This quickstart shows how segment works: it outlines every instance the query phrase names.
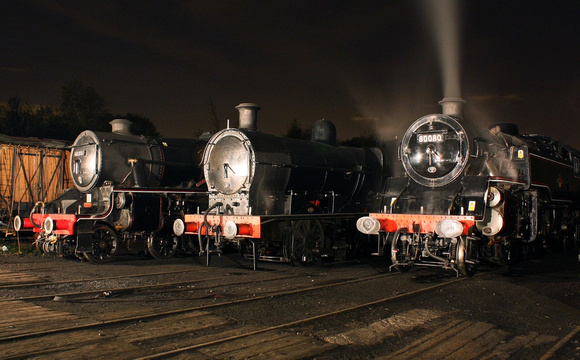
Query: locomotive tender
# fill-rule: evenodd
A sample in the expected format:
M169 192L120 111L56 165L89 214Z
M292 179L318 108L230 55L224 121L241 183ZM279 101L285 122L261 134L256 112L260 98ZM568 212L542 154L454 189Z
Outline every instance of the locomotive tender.
M205 249L206 255L213 251L219 251L227 243L232 243L247 250L247 256L253 258L255 267L256 259L309 264L326 257L335 260L344 259L354 254L360 245L355 225L357 218L373 209L372 201L381 187L384 176L386 158L379 148L360 148L337 146L335 126L330 122L323 119L314 124L311 141L285 138L263 133L257 130L257 112L260 108L257 104L243 103L236 107L239 112L239 128L227 128L215 134L207 143L202 162L209 195L209 202L207 212L186 215L174 222L175 235L198 235L200 249Z
M195 207L207 207L207 197L203 183L196 183L201 177L200 163L204 140L161 138L132 135L130 131L130 121L122 119L111 120L112 133L96 132L87 130L78 135L72 146L69 166L75 188L68 191L49 204L37 203L29 218L15 218L15 230L34 228L37 245L43 252L54 252L66 255L82 255L91 262L104 262L121 252L140 252L146 250L155 258L171 257L178 249L178 239L173 236L171 228L174 219L183 211L194 211Z
M515 124L496 124L488 130L475 128L463 119L462 112L464 101L459 98L446 98L441 101L443 113L424 116L414 122L404 134L399 149L399 166L387 183L383 196L384 201L381 211L359 219L356 226L363 234L378 234L378 251L389 256L393 267L405 271L413 265L434 266L455 270L459 275L468 276L474 273L480 261L487 260L509 265L525 256L533 256L546 248L560 250L568 246L577 247L580 236L580 152L550 138L536 135L520 135Z

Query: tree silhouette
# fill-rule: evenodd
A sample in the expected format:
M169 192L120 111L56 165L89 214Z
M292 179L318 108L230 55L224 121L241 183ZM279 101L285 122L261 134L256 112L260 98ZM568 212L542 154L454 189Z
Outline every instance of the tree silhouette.
M210 132L215 133L222 129L221 128L221 127L219 119L217 112L217 107L211 98L208 101L207 106L208 112L209 110L211 129L210 127Z
M83 130L104 131L111 131L110 121L116 118L124 118L132 121L132 132L137 135L154 136L161 136L149 118L132 113L124 115L113 115L105 109L105 99L94 88L84 85L80 79L75 79L66 83L62 87L62 101L59 108L54 108L46 105L42 106L26 104L17 96L11 97L6 104L0 104L0 133L10 136L48 138L66 140L74 140Z
M161 136L154 125L149 118L136 114L128 113L124 116L118 115L113 118L120 118L129 120L132 122L131 129L131 133L136 135L153 136Z
M60 108L62 115L73 123L77 123L79 128L88 129L100 130L104 131L108 129L107 118L109 117L105 108L105 100L94 88L84 85L80 79L75 79L66 83L62 88L62 102Z
M287 129L286 134L283 135L283 137L296 139L309 140L311 136L311 132L310 129L303 129L302 126L297 119L293 119L293 120L290 124Z

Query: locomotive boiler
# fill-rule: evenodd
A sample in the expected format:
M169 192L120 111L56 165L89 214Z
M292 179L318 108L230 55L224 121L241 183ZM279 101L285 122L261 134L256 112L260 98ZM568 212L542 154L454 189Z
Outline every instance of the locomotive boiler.
M70 190L49 204L38 204L28 219L15 219L15 228L33 228L38 235L36 242L41 250L69 255L82 253L90 262L103 262L122 252L147 252L158 259L171 256L178 250L179 242L173 235L171 228L174 219L183 211L193 211L199 207L205 208L207 204L205 189L199 165L205 140L162 138L131 135L129 120L117 119L111 122L113 132L107 133L87 130L78 135L71 147L70 172L75 189Z
M454 270L460 275L472 275L483 259L510 265L525 256L532 256L546 249L560 249L566 246L577 246L580 230L580 155L578 151L550 138L536 135L520 135L516 125L507 123L496 124L487 130L475 128L463 119L462 112L464 101L458 98L446 98L441 101L443 113L424 116L414 122L407 130L400 142L398 171L387 181L381 211L359 219L356 226L363 234L378 234L378 251L388 255L394 268L407 271L412 265L435 266Z
M206 249L206 255L213 249L219 250L226 243L234 243L249 250L246 256L256 259L310 264L324 258L336 260L347 258L357 251L356 219L373 208L373 199L380 188L383 177L385 157L379 148L358 148L338 146L335 127L330 121L322 120L313 125L311 141L285 138L263 133L257 130L257 112L261 107L250 103L243 103L237 106L240 115L238 128L228 128L216 133L207 143L203 157L203 168L208 187L209 203L207 211L196 214L188 214L175 222L174 228L176 235L189 234L197 235L201 248Z

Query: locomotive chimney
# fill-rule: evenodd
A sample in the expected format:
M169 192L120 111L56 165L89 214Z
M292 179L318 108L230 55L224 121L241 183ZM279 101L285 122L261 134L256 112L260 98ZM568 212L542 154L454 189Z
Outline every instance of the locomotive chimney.
M438 104L441 105L443 114L459 118L463 118L463 107L466 101L461 98L457 97L447 97L442 99Z
M253 103L242 103L235 107L239 112L239 128L242 129L257 130L257 112L262 108L258 105Z
M112 128L112 133L114 133L124 135L131 135L131 132L130 127L132 123L132 122L126 119L115 119L109 122L111 124Z

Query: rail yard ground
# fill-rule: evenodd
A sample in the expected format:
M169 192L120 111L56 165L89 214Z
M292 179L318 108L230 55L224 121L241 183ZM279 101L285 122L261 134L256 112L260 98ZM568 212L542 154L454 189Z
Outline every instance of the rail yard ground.
M205 258L189 257L156 260L142 256L120 257L113 262L99 265L59 257L5 252L0 255L0 359L144 359L157 358L180 359L439 359L580 359L580 265L575 254L558 254L519 264L509 271L484 265L473 278L457 278L453 272L432 268L415 268L406 273L389 272L385 260L379 258L309 267L294 267L287 264L259 263L258 270L252 270L252 263L236 254L213 257L209 267L205 266Z

